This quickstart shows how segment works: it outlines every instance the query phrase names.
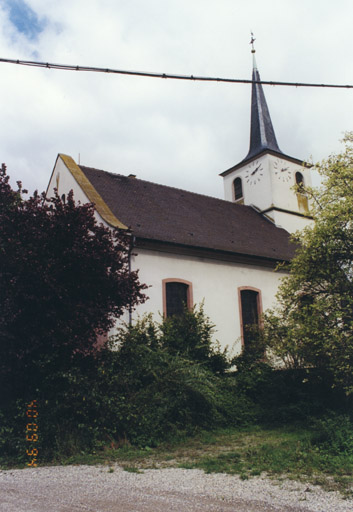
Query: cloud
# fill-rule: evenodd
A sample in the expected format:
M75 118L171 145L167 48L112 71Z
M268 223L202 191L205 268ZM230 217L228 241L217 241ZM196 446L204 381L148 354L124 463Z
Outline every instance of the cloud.
M8 10L10 22L14 25L18 32L25 35L29 40L35 40L44 29L46 25L46 21L45 18L39 18L35 11L23 0L5 0L5 6Z
M0 7L0 57L126 69L243 78L251 78L250 29L255 33L258 64L262 79L311 82L352 83L352 68L350 56L352 52L351 24L353 3L349 0L334 3L330 0L254 0L250 2L243 0L148 0L42 0L6 1L7 8ZM45 189L58 152L68 153L77 161L79 153L83 164L125 174L136 173L140 178L222 197L222 181L217 174L242 160L248 152L250 116L250 85L197 83L29 68L0 63L2 106L0 128L1 151L0 162L6 162L11 177L22 180L26 188ZM283 152L294 157L319 160L340 149L339 141L343 131L352 125L353 91L301 89L265 86L265 92L279 145ZM10 6L22 6L22 20L29 20L24 29L10 21Z

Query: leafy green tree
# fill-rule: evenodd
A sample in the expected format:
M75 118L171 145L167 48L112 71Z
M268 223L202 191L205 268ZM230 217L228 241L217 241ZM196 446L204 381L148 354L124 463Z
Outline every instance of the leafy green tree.
M310 366L327 370L333 375L335 384L344 389L347 394L353 393L353 133L347 133L343 141L345 146L344 151L315 166L322 178L322 187L318 190L308 190L312 204L311 212L314 216L315 224L294 235L299 245L297 252L289 267L290 273L283 281L278 293L278 308L267 313L265 320L265 333L267 341L274 354L282 359L287 366L296 367Z

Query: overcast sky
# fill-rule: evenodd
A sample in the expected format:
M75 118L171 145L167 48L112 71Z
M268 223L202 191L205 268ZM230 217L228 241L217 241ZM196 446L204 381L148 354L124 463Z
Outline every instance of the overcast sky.
M250 31L254 32L258 68L263 80L349 84L353 84L352 37L353 1L347 0L127 0L0 0L0 57L5 58L170 73L251 79ZM143 179L223 198L222 180L218 174L242 160L248 152L250 116L250 84L199 83L31 68L0 62L0 161L7 164L9 174L15 180L20 179L29 191L45 190L58 153L68 154L85 165L127 175L133 173ZM297 158L320 160L339 150L343 131L353 130L353 90L317 89L263 86L280 148L285 153Z

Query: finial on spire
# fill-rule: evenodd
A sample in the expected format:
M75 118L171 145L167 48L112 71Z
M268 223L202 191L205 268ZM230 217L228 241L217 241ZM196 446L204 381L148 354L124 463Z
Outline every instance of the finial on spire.
M254 39L254 35L252 31L251 33L251 40L249 44L253 45L252 46L252 48L251 53L255 53L256 51L254 47L254 43L256 39L255 37Z
M253 69L255 70L257 67L255 56L256 51L254 47L254 43L256 39L254 36L253 32L251 32L251 40L249 44L253 45L252 46L252 50L251 50L253 61Z

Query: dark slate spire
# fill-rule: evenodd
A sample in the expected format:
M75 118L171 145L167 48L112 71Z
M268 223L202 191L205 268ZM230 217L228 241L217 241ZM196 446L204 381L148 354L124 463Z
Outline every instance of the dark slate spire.
M247 160L266 150L271 150L280 153L282 153L278 146L270 115L262 86L262 84L252 83L251 117L250 148L245 160ZM252 81L260 81L260 77L255 58L254 39L252 33L251 45L252 43L253 65Z

